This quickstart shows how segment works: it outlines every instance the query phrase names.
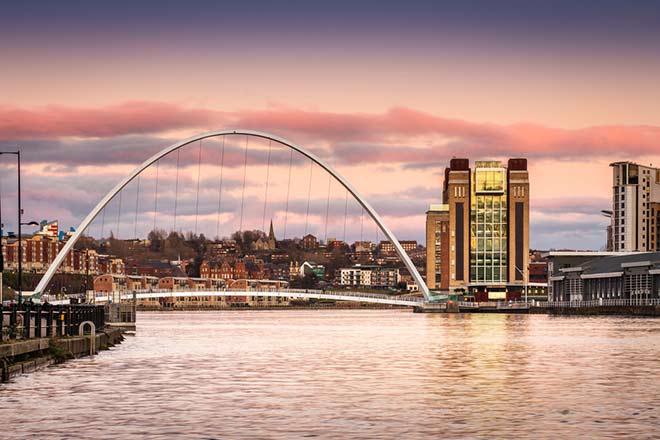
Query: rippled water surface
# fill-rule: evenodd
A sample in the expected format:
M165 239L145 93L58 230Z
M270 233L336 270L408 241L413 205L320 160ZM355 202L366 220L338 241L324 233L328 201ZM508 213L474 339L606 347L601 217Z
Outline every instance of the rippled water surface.
M138 314L138 333L120 345L93 358L77 359L0 385L0 439L39 438L283 438L416 438L660 438L660 320L604 317L586 318L483 314L467 315L424 315L392 310L284 310Z

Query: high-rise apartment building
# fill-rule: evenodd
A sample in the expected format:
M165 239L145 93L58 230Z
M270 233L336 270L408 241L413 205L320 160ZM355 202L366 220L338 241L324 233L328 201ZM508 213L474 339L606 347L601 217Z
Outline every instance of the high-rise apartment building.
M427 283L430 289L454 291L461 290L479 300L518 298L528 278L529 232L529 182L526 159L510 159L506 168L500 161L477 161L471 170L468 159L452 159L445 171L442 205L432 205L427 214L426 230L427 234Z
M631 162L616 162L609 165L613 168L613 192L610 236L608 241L612 243L614 251L624 252L637 251L660 251L660 169L636 164Z

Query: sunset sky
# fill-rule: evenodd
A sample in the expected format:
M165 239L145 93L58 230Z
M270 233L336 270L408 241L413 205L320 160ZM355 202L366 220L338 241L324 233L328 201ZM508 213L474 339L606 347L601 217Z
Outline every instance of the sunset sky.
M424 239L424 213L430 203L440 203L443 170L453 156L480 160L528 157L531 183L531 247L597 249L604 247L606 221L598 211L610 208L611 162L623 159L660 166L660 2L594 1L492 1L450 2L435 1L233 2L107 2L103 5L87 1L2 3L0 17L0 150L22 148L25 220L59 219L63 226L76 226L97 201L133 167L158 150L197 133L225 128L245 128L272 132L307 147L326 159L370 200L400 239ZM288 160L284 150L273 153L271 208L262 213L266 144L255 143L250 151L246 219L251 227L262 227L263 217L272 218L281 237L283 196ZM200 230L214 235L218 144L203 144L202 188ZM331 187L332 212L338 217L322 232L328 182L315 170L314 193L319 194L311 209L319 225L310 231L341 238L344 194ZM149 229L153 170L143 178L142 192L125 197L121 230L132 233L130 206L140 205L140 231ZM192 145L182 170L182 224L192 228L198 149ZM226 163L228 196L222 221L225 234L235 226L242 166L240 155ZM11 157L0 156L3 218L7 231L15 228L15 174ZM295 162L297 185L291 204L290 231L301 232L306 200L308 163ZM172 161L163 165L163 185L172 184ZM245 139L231 139L226 148L241 153ZM171 194L163 188L161 209L165 210ZM349 212L352 221L359 221L359 209Z

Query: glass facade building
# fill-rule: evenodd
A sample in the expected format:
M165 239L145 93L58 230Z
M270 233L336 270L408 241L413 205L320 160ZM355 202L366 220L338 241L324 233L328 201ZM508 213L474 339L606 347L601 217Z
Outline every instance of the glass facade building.
M478 301L498 300L502 299L513 300L520 298L528 281L529 243L529 177L526 158L513 158L504 163L500 161L476 161L473 168L467 158L453 158L445 170L442 205L432 205L427 214L427 276L429 288L466 294Z
M507 282L508 252L508 209L507 200L506 169L498 162L476 162L474 171L471 175L470 238L470 283L479 283L502 284Z

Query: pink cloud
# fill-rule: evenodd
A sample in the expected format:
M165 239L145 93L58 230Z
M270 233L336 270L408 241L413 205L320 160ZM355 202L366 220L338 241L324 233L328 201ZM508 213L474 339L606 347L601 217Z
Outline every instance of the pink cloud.
M332 146L339 160L354 162L370 161L408 163L433 160L445 160L454 155L477 156L521 156L559 158L576 157L618 157L622 155L656 155L660 150L660 127L611 125L571 129L554 128L530 123L521 123L507 126L445 118L401 107L392 109L380 114L319 112L279 107L265 110L224 112L201 108L189 108L173 104L153 102L130 102L118 105L98 108L78 108L55 106L32 109L0 106L0 138L9 140L65 137L69 136L90 137L106 137L180 130L236 127L263 130L284 135L311 148L318 143Z
M622 154L651 155L660 153L660 126L596 126L573 130L548 127L536 124L522 123L506 126L444 118L404 108L394 108L382 114L342 114L315 112L292 109L281 109L232 113L233 118L239 125L258 127L263 129L302 135L311 140L322 140L340 143L341 153L350 155L352 161L377 160L399 162L413 162L443 155L495 155L549 157L605 156ZM410 137L440 136L444 141L435 140L431 148L399 147L395 146L416 143ZM390 144L392 151L378 151L368 146L356 148L355 143L371 143Z
M0 106L0 139L28 139L70 136L91 137L106 137L130 134L157 133L167 130L202 126L207 125L212 118L216 118L216 112L204 109L189 109L177 105L157 102L129 102L118 105L98 108L76 108L56 105L31 109L7 106Z

